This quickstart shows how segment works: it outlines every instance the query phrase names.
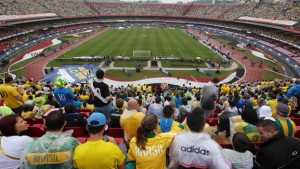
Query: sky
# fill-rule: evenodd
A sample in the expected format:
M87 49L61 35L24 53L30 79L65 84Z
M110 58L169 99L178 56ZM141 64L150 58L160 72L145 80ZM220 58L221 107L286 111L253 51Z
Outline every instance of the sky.
M191 0L160 0L161 2L166 3L178 3L176 2L180 1L184 3L193 1ZM138 0L122 0L125 1L140 1Z

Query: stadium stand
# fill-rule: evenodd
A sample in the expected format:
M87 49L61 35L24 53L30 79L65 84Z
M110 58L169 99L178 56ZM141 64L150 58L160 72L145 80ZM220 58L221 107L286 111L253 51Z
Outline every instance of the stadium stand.
M171 20L177 16L179 21L194 21L188 19L200 19L196 21L202 25L224 30L265 41L276 47L281 47L293 53L289 57L300 63L300 49L292 45L300 45L299 38L292 33L282 29L277 29L254 25L237 23L233 21L242 16L249 16L258 18L300 21L300 3L293 1L278 2L274 3L264 2L245 4L222 4L210 5L188 4L161 4L129 3L106 3L91 2L84 0L71 1L67 0L34 0L20 1L2 0L0 3L0 15L13 15L36 14L49 12L57 14L62 19L56 20L24 23L1 26L0 37L0 54L10 51L13 48L39 37L69 30L98 25L103 26L99 21L104 15L108 20L113 16L129 16L148 16L160 19L166 17ZM257 104L257 98L266 100L266 106L271 108L270 101L271 100L270 93L274 93L276 97L276 103L281 102L290 106L289 119L291 119L296 126L295 130L290 132L294 133L295 138L300 139L300 118L296 115L300 113L299 82L297 81L277 81L275 79L271 81L259 81L251 83L229 84L229 90L224 90L226 84L221 84L217 85L220 91L217 103L217 108L206 121L205 128L203 132L209 135L223 148L233 149L230 140L234 133L239 132L244 132L250 140L257 139L251 143L254 146L258 147L264 144L259 135L257 127L255 126L256 122L264 118L277 119L276 113L272 115L266 116L260 109L262 105ZM191 109L199 106L199 101L196 100L196 95L201 95L201 88L193 90L187 88L183 86L177 86L173 88L166 88L162 90L159 83L157 86L153 85L152 91L142 92L137 90L137 86L126 86L128 87L115 86L115 91L109 91L112 96L111 108L116 110L116 101L119 97L125 100L125 105L128 105L126 101L132 98L141 99L144 106L142 108L146 109L155 102L155 97L162 97L162 106L165 106L169 97L174 105L176 92L180 98L184 98L186 93L192 93L191 98L187 106ZM44 95L54 92L55 84L47 84L26 80L25 85L21 82L16 82L15 87L23 87L25 91L29 91L30 95L36 95L33 91L38 90ZM30 126L23 134L35 138L39 138L48 132L42 119L31 118L33 119L24 119ZM81 127L73 126L71 127L65 127L64 133L71 132L70 136L74 137L82 144L91 140ZM115 138L117 144L127 143L127 148L130 141L124 138L124 132L122 128L108 128L105 134ZM233 107L237 107L239 101L242 103L240 114L231 114L226 111L231 101L235 103ZM93 97L89 97L92 90L88 86L81 90L75 90L75 84L71 88L74 94L78 97L85 91L89 98L93 102ZM93 110L77 109L76 111L85 119L89 118L93 114ZM177 126L167 126L181 132L178 128L184 126L184 130L189 130L185 120ZM257 114L254 119L243 117L243 113L250 110ZM294 31L300 31L299 24L289 28ZM224 121L220 122L220 115L228 117ZM243 99L245 95L249 95L250 99L246 101ZM243 128L251 127L251 134L248 130L243 130ZM294 87L299 87L296 91L291 92ZM256 150L251 149L250 151L255 154ZM176 112L176 105L172 113ZM2 118L5 114L0 112ZM253 138L253 135L258 136L257 138ZM52 89L48 88L52 85ZM162 123L159 127L163 127ZM246 104L251 105L246 107Z

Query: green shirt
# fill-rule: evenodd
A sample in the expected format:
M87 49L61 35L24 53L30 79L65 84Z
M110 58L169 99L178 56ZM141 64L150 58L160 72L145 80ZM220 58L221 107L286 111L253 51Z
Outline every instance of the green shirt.
M47 135L47 134L38 139L33 141L30 145L26 147L22 155L21 162L21 169L58 169L69 169L73 168L73 156L75 148L80 144L75 138L56 135Z

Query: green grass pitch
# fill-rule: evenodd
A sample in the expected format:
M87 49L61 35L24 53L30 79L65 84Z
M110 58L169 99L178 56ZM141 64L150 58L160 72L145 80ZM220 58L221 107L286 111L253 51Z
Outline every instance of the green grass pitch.
M211 58L214 60L221 60L222 58L200 43L198 42L182 30L178 29L141 28L137 28L118 30L113 28L109 30L74 49L70 51L63 55L59 56L61 58L69 58L81 56L124 56L133 57L133 50L151 50L151 57L160 57L172 56L180 58L193 59L197 57L201 57L203 59L207 58Z

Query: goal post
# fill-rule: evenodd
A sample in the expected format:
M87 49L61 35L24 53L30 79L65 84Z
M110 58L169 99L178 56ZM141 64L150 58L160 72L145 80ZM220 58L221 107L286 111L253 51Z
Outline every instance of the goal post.
M133 50L133 58L150 58L151 56L151 51L149 50Z

